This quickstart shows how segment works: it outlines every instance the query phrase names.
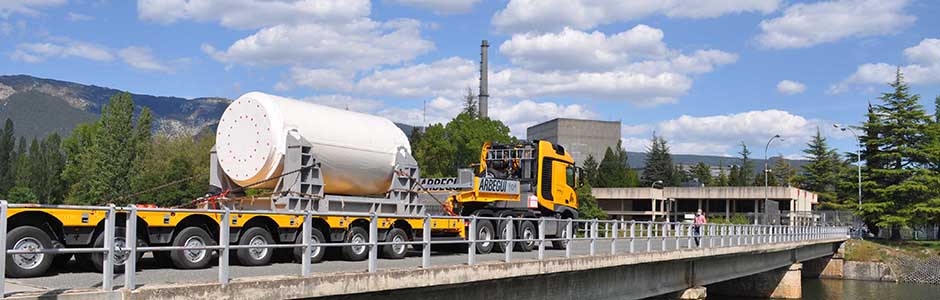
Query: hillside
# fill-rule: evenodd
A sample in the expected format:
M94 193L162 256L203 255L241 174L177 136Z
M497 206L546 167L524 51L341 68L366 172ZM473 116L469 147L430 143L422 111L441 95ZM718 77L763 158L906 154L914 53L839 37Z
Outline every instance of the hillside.
M92 120L98 115L111 96L122 91L115 89L56 80L40 78L24 75L0 76L0 121L10 118L16 125L16 136L32 137L45 135L52 132L69 133L75 125ZM156 96L131 93L138 111L143 107L151 108L156 120L155 130L170 134L194 134L207 127L213 126L231 101L223 98L200 98L190 99Z
M707 155L673 154L672 159L675 164L692 165L702 162L710 166L719 166L724 165L726 168L731 165L740 164L740 159L736 157L715 156ZM628 152L628 163L631 168L637 169L645 167L646 153L640 152ZM755 173L759 173L763 168L764 159L752 158ZM791 167L798 169L809 161L804 160L798 160L786 159ZM771 156L769 164L772 164L777 160Z

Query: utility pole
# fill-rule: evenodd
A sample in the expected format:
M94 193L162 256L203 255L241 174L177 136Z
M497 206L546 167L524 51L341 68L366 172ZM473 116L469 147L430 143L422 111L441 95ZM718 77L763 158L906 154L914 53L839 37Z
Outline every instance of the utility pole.
M765 199L764 204L766 204L769 199L769 180L770 172L768 164L768 150L770 145L774 140L780 138L782 141L781 135L775 135L770 139L769 139L765 147L764 156L764 163L765 195ZM758 224L758 217L756 213L758 210L757 204L755 204L755 217L754 224ZM791 212L793 209L791 207Z
M478 110L480 118L488 118L488 70L488 49L489 45L487 40L483 40L481 46L480 78L478 101L479 108Z
M833 124L833 127L839 129L843 132L847 130L853 134L856 139L857 143L856 153L857 157L858 186L858 209L862 208L861 207L862 201L862 185L861 166L862 168L861 161L860 150L862 146L860 139L856 132L850 127L845 127L838 124Z

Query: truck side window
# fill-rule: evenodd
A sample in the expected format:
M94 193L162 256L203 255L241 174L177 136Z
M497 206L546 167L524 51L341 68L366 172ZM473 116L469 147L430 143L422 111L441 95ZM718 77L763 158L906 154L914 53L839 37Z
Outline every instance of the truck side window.
M574 187L576 186L575 173L576 169L572 166L570 165L566 167L566 182L569 187Z

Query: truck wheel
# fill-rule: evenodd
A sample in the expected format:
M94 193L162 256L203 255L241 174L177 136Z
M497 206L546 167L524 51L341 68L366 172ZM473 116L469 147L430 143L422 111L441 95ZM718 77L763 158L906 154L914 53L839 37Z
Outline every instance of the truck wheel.
M322 261L325 255L326 251L326 247L320 246L311 247L311 254L310 263L316 263ZM312 228L311 233L311 243L325 243L326 241L323 234L320 230L316 228ZM303 255L304 249L302 246L297 248L293 248L292 250L295 261L299 263L302 262ZM298 234L296 239L295 244L302 244L303 242L302 231L301 234Z
M61 269L66 267L73 257L73 253L61 253L54 256L52 266L57 269ZM52 242L53 248L62 249L66 248L64 244L58 241L54 240Z
M242 265L249 266L254 266L267 265L273 256L274 250L273 248L244 248L242 249L236 249L236 255L238 260ZM270 233L265 229L261 227L251 227L243 233L239 240L239 245L265 246L270 245L275 243Z
M363 244L360 246L346 246L342 247L342 254L345 259L351 261L360 261L365 260L368 256L369 249L367 245L369 241L368 232L364 229L360 227L351 227L348 232L345 243Z
M555 249L560 250L564 250L566 249L568 245L567 241L563 240L555 240L557 241L552 241L552 248ZM553 238L566 238L567 236L567 227L562 227L559 234Z
M7 277L15 278L32 277L43 275L51 266L53 262L53 255L41 253L29 253L27 254L9 254L6 258L6 268L5 273ZM31 226L20 226L12 230L7 233L7 249L12 250L39 250L52 248L52 242L48 234L38 228Z
M536 240L538 236L536 228L532 221L523 221L521 224L517 234L517 238L525 240L514 244L515 250L523 252L528 252L532 250L537 244Z
M125 268L123 267L130 255L130 250L120 251L129 247L126 242L125 235L126 231L124 227L115 227L115 231L113 240L115 251L114 250L113 264L114 268L112 273L119 274L124 272ZM97 272L103 272L104 266L104 256L107 254L102 253L98 254L91 254L86 257L90 262L90 267ZM104 248L105 234L99 234L92 247L99 248ZM146 243L139 238L137 242L137 247L146 247ZM138 266L143 254L143 252L138 251L137 258Z
M401 244L399 245L385 245L381 246L381 253L384 258L395 259L401 259L406 256L407 252L408 245ZM407 237L407 233L403 230L399 228L393 228L387 232L386 242L403 243L408 241Z
M194 249L190 250L178 250L170 251L170 259L175 267L181 269L199 269L207 267L211 263L212 254L210 250L199 250ZM174 239L172 245L178 247L193 247L212 246L217 244L206 231L197 227L188 227L180 231Z
M494 228L490 220L477 220L476 233L476 241L477 239L476 249L477 253L482 254L486 254L490 253L493 249L495 243L491 241L494 239Z
M499 240L506 239L510 239L513 237L506 237L509 232L509 226L513 226L512 222L504 221L499 221L499 226L496 231L496 239ZM509 245L509 242L496 242L494 250L498 252L504 253L506 251L511 251L511 249L507 249ZM514 226L514 232L518 230Z

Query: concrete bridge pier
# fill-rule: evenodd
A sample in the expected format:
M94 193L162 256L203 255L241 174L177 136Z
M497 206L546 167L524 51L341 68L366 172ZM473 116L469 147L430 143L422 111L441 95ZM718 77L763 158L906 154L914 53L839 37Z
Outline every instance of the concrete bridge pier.
M803 267L801 263L795 263L790 266L727 281L718 283L708 286L708 293L714 295L760 298L781 299L798 299L802 298L802 286L801 284Z

